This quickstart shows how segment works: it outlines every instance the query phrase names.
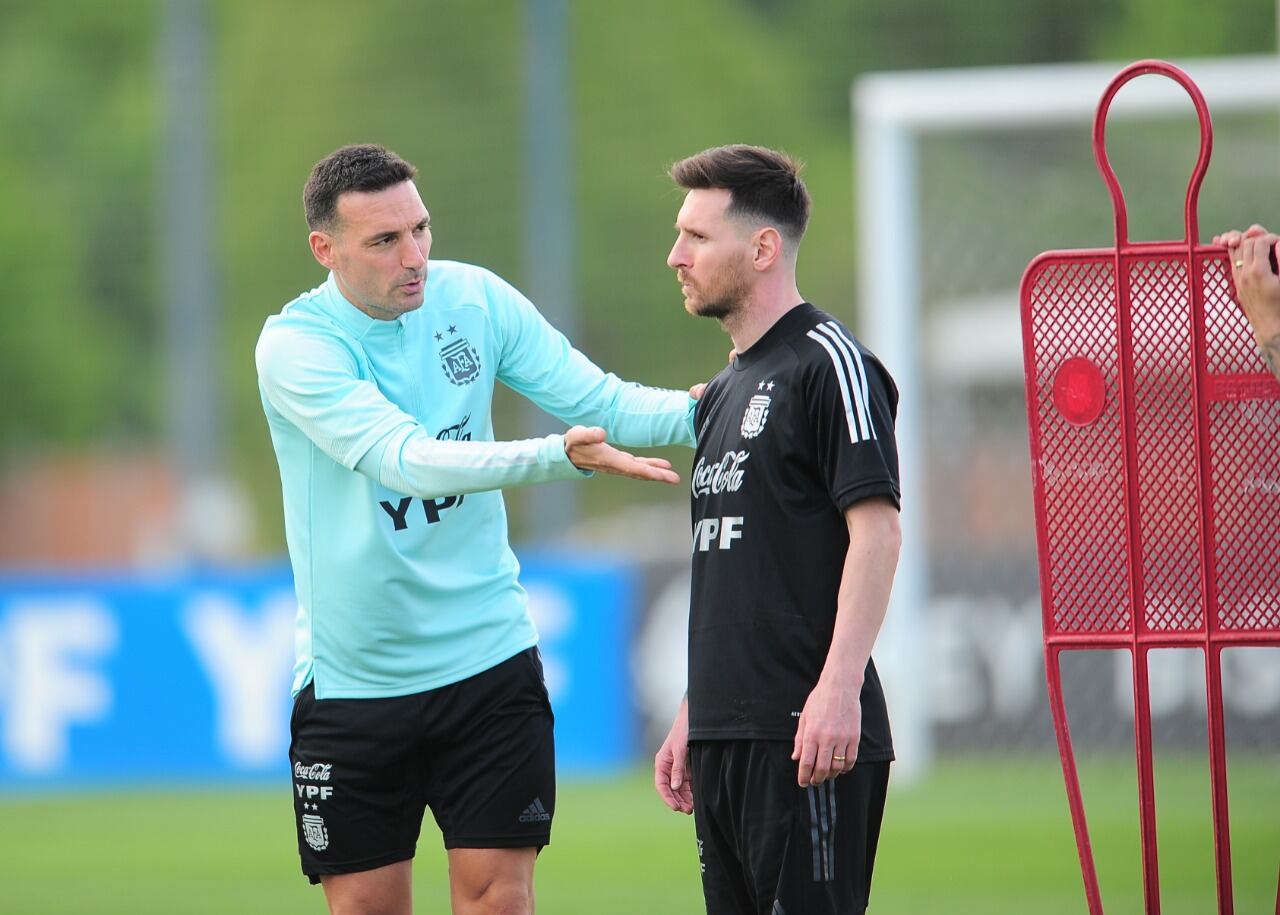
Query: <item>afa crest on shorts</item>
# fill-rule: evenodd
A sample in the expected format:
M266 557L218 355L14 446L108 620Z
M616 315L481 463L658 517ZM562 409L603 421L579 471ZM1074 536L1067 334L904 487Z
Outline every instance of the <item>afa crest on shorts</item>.
M305 839L310 847L316 851L323 851L328 847L329 838L326 826L323 818L317 815L307 814L301 817L302 825Z
M468 385L478 376L481 366L478 354L466 338L460 337L440 350L441 365L449 381L458 386Z
M749 439L758 436L763 429L768 417L771 398L766 395L754 395L750 400L743 417L740 431L743 438Z

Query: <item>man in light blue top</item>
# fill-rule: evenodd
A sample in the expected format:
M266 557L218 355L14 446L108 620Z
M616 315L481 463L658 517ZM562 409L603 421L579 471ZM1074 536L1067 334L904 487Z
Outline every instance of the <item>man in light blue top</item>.
M668 462L615 450L606 440L630 446L693 444L691 395L626 383L600 370L554 329L520 293L484 268L430 260L431 221L414 183L415 168L381 146L351 146L336 151L315 166L303 193L312 253L330 277L267 320L256 350L260 391L281 473L287 539L299 603L291 752L299 845L304 874L321 885L334 915L411 912L411 861L426 806L445 834L454 913L532 912L535 854L549 841L555 789L552 719L516 559L509 548L502 487L577 478L595 470L670 484L678 481ZM573 427L544 439L494 442L490 401L498 380Z

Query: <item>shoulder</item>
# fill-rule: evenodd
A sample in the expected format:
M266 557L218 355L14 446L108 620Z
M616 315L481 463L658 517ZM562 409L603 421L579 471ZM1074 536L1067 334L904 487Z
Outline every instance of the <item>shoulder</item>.
M480 266L456 261L442 260L433 260L429 262L426 293L428 297L442 297L454 304L486 304L498 302L519 295L515 287L491 270Z
M863 388L870 386L883 387L891 398L896 400L896 385L878 357L858 339L843 322L820 310L814 308L812 320L792 335L790 343L808 378L815 381L834 379Z
M824 311L814 308L809 311L808 319L797 326L789 336L789 342L798 359L804 364L820 368L832 364L832 354L852 356L854 351L863 356L867 351L845 324Z
M321 358L327 362L336 357L354 360L355 343L340 326L321 312L308 309L304 302L301 307L293 307L302 301L294 300L279 313L268 318L259 336L255 349L255 361L260 376L286 374L303 369Z

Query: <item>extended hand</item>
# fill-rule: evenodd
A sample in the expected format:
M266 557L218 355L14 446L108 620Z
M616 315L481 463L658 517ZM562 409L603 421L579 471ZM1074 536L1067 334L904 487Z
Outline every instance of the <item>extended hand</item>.
M564 434L565 450L570 461L581 470L606 473L642 480L678 484L680 480L669 461L660 458L640 457L616 449L605 442L605 432L602 428L574 426Z
M799 720L791 758L798 761L798 784L802 787L821 784L826 780L852 770L856 761L861 731L861 683L841 684L820 679L808 698Z

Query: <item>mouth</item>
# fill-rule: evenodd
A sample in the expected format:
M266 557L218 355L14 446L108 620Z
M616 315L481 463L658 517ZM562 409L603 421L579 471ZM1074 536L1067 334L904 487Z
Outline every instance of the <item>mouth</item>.
M424 278L418 278L409 282L401 284L399 288L408 293L416 293L422 290L424 283Z

